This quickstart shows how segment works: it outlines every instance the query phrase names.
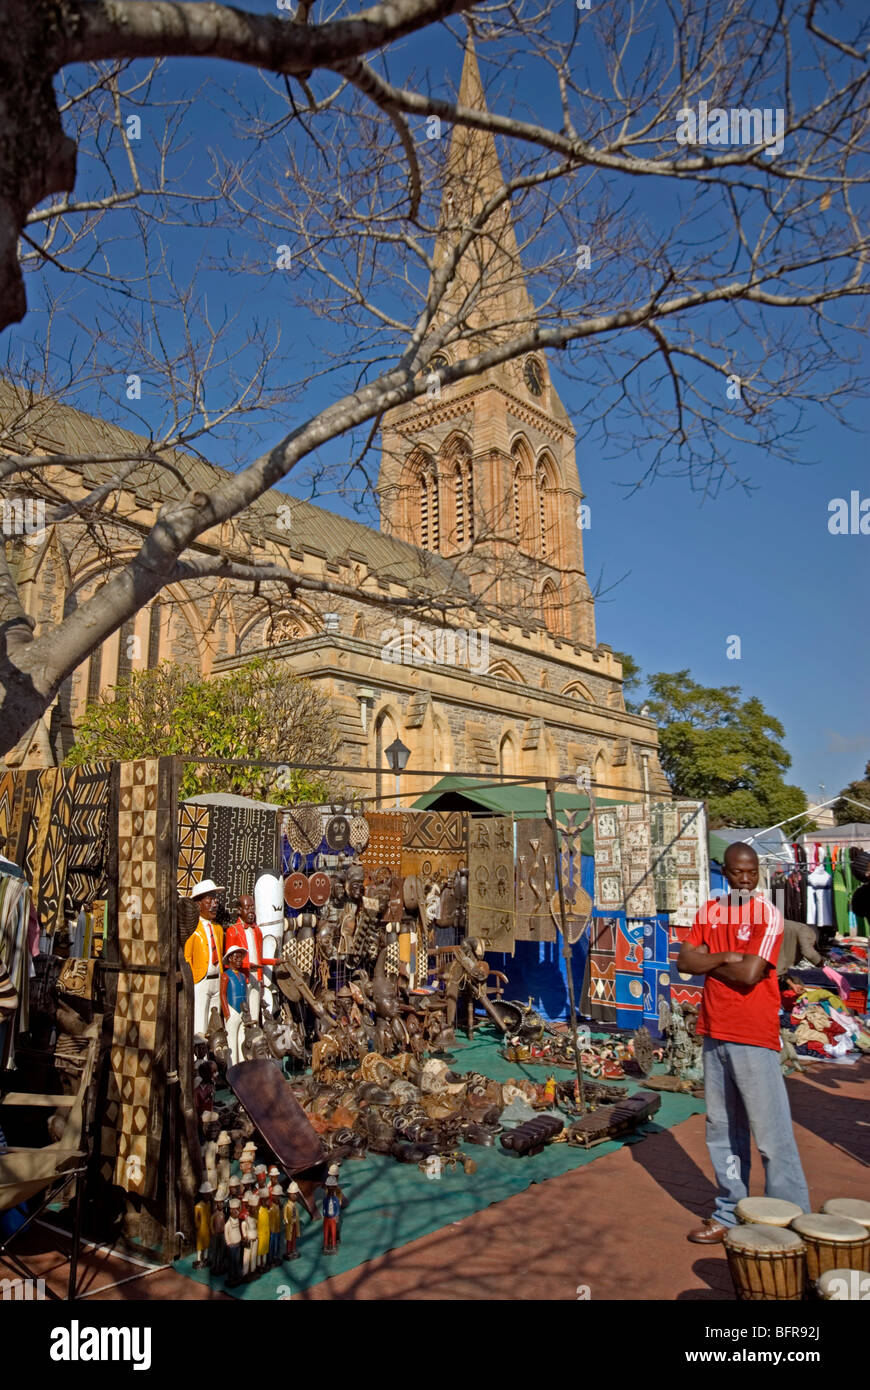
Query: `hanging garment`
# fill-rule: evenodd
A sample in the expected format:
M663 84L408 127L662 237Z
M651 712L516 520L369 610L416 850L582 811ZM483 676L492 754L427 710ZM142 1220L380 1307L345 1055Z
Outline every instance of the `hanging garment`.
M851 905L852 896L858 885L853 875L850 855L847 849L843 848L838 858L842 871L846 888L848 917L848 927L850 935L857 934L858 919Z
M852 847L849 852L852 877L854 887L853 898L850 902L850 908L855 914L855 931L860 936L870 936L870 922L866 913L867 902L870 897L870 888L867 883L870 879L870 855L858 847ZM855 902L855 893L860 895Z
M821 927L833 925L832 875L821 865L811 872L808 879L807 904L807 924Z
M4 967L19 1000L18 1026L21 1031L26 1031L28 1024L30 957L28 949L28 932L31 902L31 892L29 884L23 878L0 875L0 966ZM10 1026L6 1031L0 1058L0 1069L12 1067L14 1059L14 1029Z
M803 922L808 922L808 896L807 871L808 867L806 852L802 846L795 844L794 850L798 879L798 888L800 900L799 916L796 920Z
M838 934L849 935L849 903L850 895L848 891L843 864L843 856L839 856L833 870L833 895L834 913Z

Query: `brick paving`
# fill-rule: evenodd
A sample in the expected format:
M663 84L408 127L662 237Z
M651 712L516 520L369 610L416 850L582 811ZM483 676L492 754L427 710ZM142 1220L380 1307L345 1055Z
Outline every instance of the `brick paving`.
M591 1300L731 1300L734 1296L722 1247L703 1248L686 1242L686 1232L711 1210L714 1193L704 1139L704 1117L698 1114L671 1130L647 1136L571 1173L547 1181L439 1231L294 1296L300 1300L518 1300L573 1300L587 1287ZM853 1066L819 1065L787 1082L797 1137L815 1209L830 1196L870 1197L870 1059ZM95 1299L224 1299L171 1269L146 1274L105 1250L85 1252L82 1262L84 1292ZM65 1262L42 1231L32 1241L34 1267L60 1292L65 1286ZM752 1192L763 1192L761 1159L753 1148Z

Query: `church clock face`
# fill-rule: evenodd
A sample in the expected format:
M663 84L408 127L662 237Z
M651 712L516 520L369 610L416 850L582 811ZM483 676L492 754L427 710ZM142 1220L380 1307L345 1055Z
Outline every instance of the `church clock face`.
M538 397L542 396L544 385L544 375L542 365L536 357L529 357L525 360L523 373L526 386L532 395Z

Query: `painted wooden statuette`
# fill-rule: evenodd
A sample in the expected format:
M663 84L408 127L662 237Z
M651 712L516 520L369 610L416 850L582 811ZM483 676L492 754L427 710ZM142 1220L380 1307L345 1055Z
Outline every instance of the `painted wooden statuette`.
M300 1231L300 1219L298 1206L299 1188L297 1183L291 1180L288 1186L288 1192L282 1216L283 1221L285 1244L285 1259L289 1261L299 1258L299 1252L296 1247Z
M338 1190L337 1178L331 1175L325 1179L325 1195L322 1208L323 1220L323 1237L322 1250L325 1255L334 1255L337 1250L339 1236L338 1231L341 1205Z
M220 983L220 1000L232 1065L238 1065L243 1059L242 1049L243 1037L243 1012L246 1006L248 994L247 980L243 970L244 950L238 946L232 946L224 955L224 969Z
M243 1235L241 1213L242 1205L239 1198L231 1198L229 1205L229 1211L224 1230L224 1237L228 1259L229 1275L227 1282L229 1287L236 1287L241 1283L243 1275Z
M206 1180L199 1187L199 1199L194 1209L194 1220L196 1235L196 1247L197 1255L194 1264L194 1268L199 1269L207 1268L209 1261L209 1249L211 1244L213 1207L212 1198L216 1189L210 1181Z
M281 1263L282 1216L280 1202L283 1190L279 1182L275 1181L270 1185L268 1200L269 1228L270 1232L268 1262L270 1268Z
M209 1252L209 1264L213 1275L221 1275L225 1273L227 1264L225 1238L226 1214L226 1205L228 1194L228 1186L222 1182L219 1187L214 1199L214 1207L211 1220L211 1238Z
M275 1014L279 1001L276 988L273 983L274 963L280 958L285 926L283 879L270 873L261 873L256 880L254 893L256 913L256 922L262 934L263 985L262 1004L271 1014Z
M257 923L256 904L253 896L246 894L238 898L238 917L235 923L227 928L225 943L226 949L239 948L243 951L242 970L247 984L247 1002L252 1021L258 1025L261 1020L261 1002L263 982L263 934Z

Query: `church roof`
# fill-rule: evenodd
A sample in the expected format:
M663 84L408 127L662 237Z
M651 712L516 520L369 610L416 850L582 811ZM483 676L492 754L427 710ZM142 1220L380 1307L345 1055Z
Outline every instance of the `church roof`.
M468 584L451 561L275 488L269 490L233 519L250 541L265 540L295 552L304 550L333 563L346 559L362 564L377 577L439 592L468 593ZM118 457L148 453L151 446L147 438L48 397L19 392L10 381L0 381L0 448L9 446L10 439L34 452L94 458L80 468L84 482L92 488L111 481L119 473ZM188 491L212 491L217 481L231 475L229 470L178 450L165 450L159 455L172 466L169 470L145 459L118 487L148 507L182 498ZM291 506L291 531L278 525L286 506Z

